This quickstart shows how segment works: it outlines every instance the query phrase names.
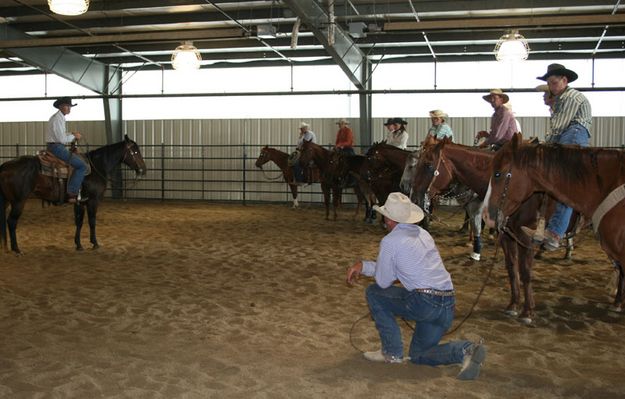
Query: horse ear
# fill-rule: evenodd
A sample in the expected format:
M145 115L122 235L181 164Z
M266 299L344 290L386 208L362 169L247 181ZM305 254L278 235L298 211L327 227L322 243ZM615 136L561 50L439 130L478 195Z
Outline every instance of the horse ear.
M130 141L130 140L127 134L125 134L124 137L124 141L126 141L126 142Z
M515 150L519 148L521 146L522 142L522 134L520 133L515 133L512 138L511 143L512 141L512 148Z

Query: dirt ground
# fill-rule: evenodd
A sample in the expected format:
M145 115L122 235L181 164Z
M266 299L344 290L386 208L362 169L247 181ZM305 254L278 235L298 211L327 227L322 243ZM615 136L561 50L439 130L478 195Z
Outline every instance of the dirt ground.
M526 326L502 313L509 300L509 288L500 250L496 261L493 242L486 243L481 263L468 264L467 236L457 233L463 214L454 209L440 210L432 232L458 292L456 323L469 311L493 262L493 272L470 318L446 339L484 337L489 352L479 380L466 383L455 378L459 366L436 367L376 364L365 361L359 351L379 348L375 327L368 317L363 291L372 280L364 279L352 289L343 282L346 268L358 257L375 258L384 229L351 218L352 210L342 210L338 222L325 221L320 207L291 210L288 205L134 202L103 202L98 219L99 250L74 251L71 207L42 208L37 200L28 203L17 232L24 255L0 254L0 397L5 398L506 398L622 398L625 394L624 315L611 311L608 286L613 268L588 229L579 237L573 260L562 260L563 252L549 254L535 265L534 280L537 314L534 325ZM406 343L410 326L401 322ZM82 243L89 243L86 229Z

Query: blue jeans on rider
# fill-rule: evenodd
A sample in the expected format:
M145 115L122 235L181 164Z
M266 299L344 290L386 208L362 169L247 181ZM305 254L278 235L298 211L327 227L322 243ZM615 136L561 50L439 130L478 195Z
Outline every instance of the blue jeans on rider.
M383 289L375 283L366 288L366 298L380 337L383 353L392 356L403 358L403 347L400 328L397 322L397 317L415 321L416 323L409 350L410 361L414 363L433 366L462 363L465 350L471 346L471 342L465 340L448 342L444 344L438 344L441 338L451 325L454 317L455 296L439 296L411 291L399 286L393 286Z
M300 164L298 161L293 164L292 169L293 167L294 180L297 182L301 182L301 183L305 182L304 169Z
M582 147L588 147L589 143L589 133L586 128L579 124L576 123L571 125L561 134L548 140L550 143L569 144L576 144ZM555 210L547 225L546 229L556 234L561 238L564 236L568 227L572 213L572 209L564 204L558 202Z
M87 167L80 157L72 155L63 144L48 144L46 149L58 158L70 164L74 169L67 185L67 192L70 194L77 195L83 182Z
M346 147L338 149L339 152L345 155L349 155L354 156L355 154L355 152L353 148L351 147Z

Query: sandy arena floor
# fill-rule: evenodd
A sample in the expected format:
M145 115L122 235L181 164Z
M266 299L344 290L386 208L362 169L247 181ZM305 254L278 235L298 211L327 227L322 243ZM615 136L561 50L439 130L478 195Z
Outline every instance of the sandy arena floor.
M344 284L345 269L358 257L374 258L384 229L350 219L352 210L343 210L338 222L326 222L319 207L292 210L286 205L236 205L201 203L103 202L98 219L99 250L74 251L71 207L41 208L37 201L29 202L17 232L24 255L0 254L0 398L464 398L622 398L625 394L625 316L610 311L609 283L612 267L589 230L582 233L572 261L563 260L560 251L535 264L534 282L537 307L537 322L530 328L501 313L508 302L509 290L501 254L474 313L450 338L484 336L489 352L480 380L468 383L454 379L459 366L437 367L373 364L363 359L359 351L379 348L374 325L367 317L353 325L367 310L363 295L368 279L351 289ZM432 231L458 292L456 323L468 312L483 282L495 251L492 243L485 245L483 262L468 266L467 237L456 233L463 214L442 210ZM82 243L89 243L86 229Z

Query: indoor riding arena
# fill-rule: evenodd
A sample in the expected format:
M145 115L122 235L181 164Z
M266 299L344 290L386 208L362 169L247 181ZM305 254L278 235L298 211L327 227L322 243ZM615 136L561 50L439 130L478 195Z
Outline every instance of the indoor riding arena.
M460 364L436 366L368 361L362 353L381 349L380 337L368 308L365 291L375 280L362 274L353 286L346 282L348 268L360 260L376 260L381 241L388 232L379 213L372 221L351 182L378 206L392 192L402 190L415 203L422 204L422 193L400 179L408 162L373 170L381 155L370 150L396 133L390 127L400 121L408 140L398 149L429 175L428 194L435 179L458 170L440 148L438 163L425 161L428 140L498 157L481 140L492 134L497 107L492 97L505 98L518 134L496 154L524 145L547 149L554 127L559 98L540 76L551 70L575 70L571 85L592 104L589 146L625 158L625 4L621 1L336 0L200 0L134 1L102 0L16 0L0 3L0 395L12 399L398 398L496 399L618 399L625 397L625 313L617 306L619 269L600 244L589 214L580 218L576 234L555 251L538 253L528 276L521 266L508 272L501 237L524 243L509 230L482 229L480 261L475 258L474 234L467 228L468 198L482 204L486 190L502 173L489 163L488 176L477 190L459 177L432 204L428 230L454 283L455 319L441 341L482 341L488 352L474 381L459 380ZM35 156L43 150L69 149L72 140L90 168L74 205L65 166L47 167ZM301 161L304 135L312 132L322 160ZM349 147L366 168L337 173ZM398 318L406 355L416 322ZM438 141L433 136L434 118L447 123L454 134ZM523 283L516 304L512 280L532 281L526 313ZM342 188L336 220L323 194ZM615 167L612 176L597 176L596 181L625 183L624 168ZM337 137L347 125L354 142L342 148ZM505 193L522 185L510 168ZM295 181L297 165L307 170L303 181ZM503 50L511 41L522 48L513 54ZM625 200L617 198L612 205L621 211ZM541 208L527 224L535 227ZM625 237L620 226L610 238ZM474 157L463 165L478 165ZM307 171L315 163L318 174Z

